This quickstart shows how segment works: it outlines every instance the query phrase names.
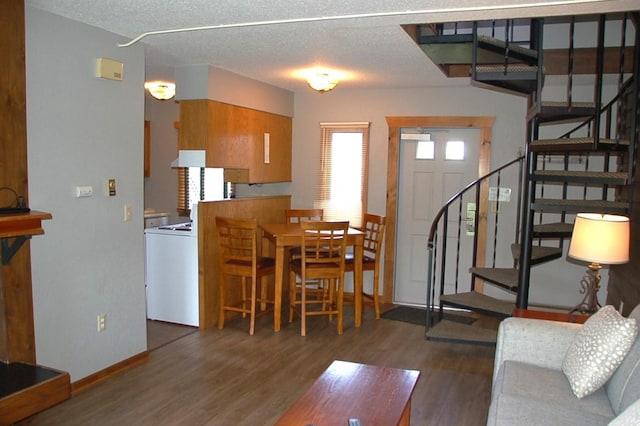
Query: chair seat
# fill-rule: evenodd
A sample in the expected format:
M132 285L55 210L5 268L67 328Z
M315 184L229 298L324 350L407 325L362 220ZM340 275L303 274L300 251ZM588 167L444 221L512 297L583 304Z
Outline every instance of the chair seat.
M275 259L268 257L257 257L256 264L257 268L260 269L275 268ZM229 265L250 267L252 266L252 262L248 260L247 261L241 260L233 259L228 261L224 263Z
M355 257L353 253L348 253L345 258L345 263L347 267L355 262ZM374 258L364 255L362 260L363 266L363 268L365 264L375 265L375 258Z

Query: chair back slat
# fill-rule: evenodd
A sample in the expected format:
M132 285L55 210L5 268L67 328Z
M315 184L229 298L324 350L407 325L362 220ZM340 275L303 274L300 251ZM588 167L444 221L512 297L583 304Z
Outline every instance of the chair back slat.
M349 221L330 222L316 221L301 221L302 243L302 263L327 264L336 264L341 265L344 269L344 254L346 251L346 239Z
M222 268L225 264L234 263L236 264L244 262L255 265L257 258L257 223L256 219L239 219L216 217L216 225L218 232L218 241L219 255Z
M381 249L385 228L386 220L385 216L381 216L367 213L364 216L364 223L362 230L365 234L363 244L364 255L372 258L376 258L380 249Z
M287 209L285 211L286 223L298 223L304 221L322 221L324 217L324 213L323 209Z

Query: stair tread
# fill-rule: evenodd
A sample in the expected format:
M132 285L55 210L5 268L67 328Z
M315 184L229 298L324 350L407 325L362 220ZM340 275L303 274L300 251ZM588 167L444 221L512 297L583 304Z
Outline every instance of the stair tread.
M533 210L574 211L611 212L626 212L629 206L628 203L616 201L598 200L576 200L554 199L548 199L540 198L530 205Z
M540 124L562 121L574 121L580 119L584 119L593 116L596 110L595 102L577 102L573 101L570 103L567 101L543 101L540 105L532 105L527 112L527 119L528 121L536 117Z
M552 175L562 176L577 177L601 177L622 178L626 178L628 174L625 172L616 172L594 171L581 171L559 170L537 170L534 174L547 176Z
M560 247L554 247L534 245L532 248L532 252L531 261L533 265L556 259L562 257L563 251ZM519 260L520 256L520 244L512 244L511 249L514 259Z
M600 183L611 183L626 184L628 179L628 173L624 172L589 171L552 170L537 170L531 175L531 179L538 180L554 181L552 180L562 181L585 182Z
M435 340L465 343L480 344L495 345L497 338L497 330L483 328L476 326L462 324L446 320L442 320L427 331L426 335L428 340Z
M573 230L573 223L555 222L557 223L550 223L540 224L534 225L533 230L535 237L558 237L563 236L567 237L571 235Z
M580 102L572 101L571 104L567 101L542 101L541 106L543 108L569 108L571 105L571 108L582 109L595 108L595 102Z
M538 68L537 66L526 65L522 64L508 64L507 69L508 73L526 73L537 72ZM504 64L499 65L476 65L476 72L489 73L504 73L505 68Z
M471 292L443 295L439 299L444 303L453 306L464 308L468 308L472 310L481 312L492 315L498 314L498 316L506 317L511 316L515 305L514 303L494 298L472 290Z
M579 138L542 139L531 141L529 146L532 151L543 151L547 150L554 151L592 151L596 139L592 137L582 137ZM616 140L612 139L601 138L599 142L600 148L614 148L618 146L629 146L629 140L620 140L618 144L616 144Z
M514 292L518 290L518 270L514 268L483 268L475 267L468 270L473 274L493 284Z
M470 33L466 34L439 34L420 36L419 45L425 54L436 64L442 65L463 64L471 65L473 53L473 34ZM477 52L477 64L491 64L502 63L504 60L504 54L505 42L495 38L479 34L478 39L479 48ZM537 60L538 52L516 44L510 43L509 48L511 55L509 58L510 63L520 63L525 61L530 63Z
M510 52L515 53L526 56L532 59L538 59L538 51L518 45L519 44L509 43L508 46ZM507 42L503 40L485 35L478 35L478 42L488 44L504 49L507 47Z

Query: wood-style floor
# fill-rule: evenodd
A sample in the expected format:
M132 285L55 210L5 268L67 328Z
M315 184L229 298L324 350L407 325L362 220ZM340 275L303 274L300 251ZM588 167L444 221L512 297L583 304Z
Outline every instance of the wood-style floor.
M192 333L152 351L149 361L130 369L75 395L70 399L23 422L28 425L272 425L335 359L399 368L420 370L421 374L412 399L411 425L485 425L489 405L494 349L490 347L442 343L424 340L424 327L387 319L375 320L370 309L366 309L362 327L354 328L351 308L347 308L344 335L338 336L335 327L326 317L309 318L306 338L299 335L299 320L285 325L279 333L273 333L269 316L259 319L255 336L248 336L248 321L236 320L228 321L224 330L216 329Z

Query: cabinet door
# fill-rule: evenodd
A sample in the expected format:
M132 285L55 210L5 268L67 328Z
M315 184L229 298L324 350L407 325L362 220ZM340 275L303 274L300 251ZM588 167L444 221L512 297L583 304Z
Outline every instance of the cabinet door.
M203 150L207 149L208 141L208 100L190 100L188 101L180 101L180 119L178 148L182 150Z
M253 182L286 182L291 181L291 153L292 123L291 118L274 114L261 112L257 112L255 119L255 133L252 155L252 162L250 168L250 180ZM268 138L268 143L264 141Z

